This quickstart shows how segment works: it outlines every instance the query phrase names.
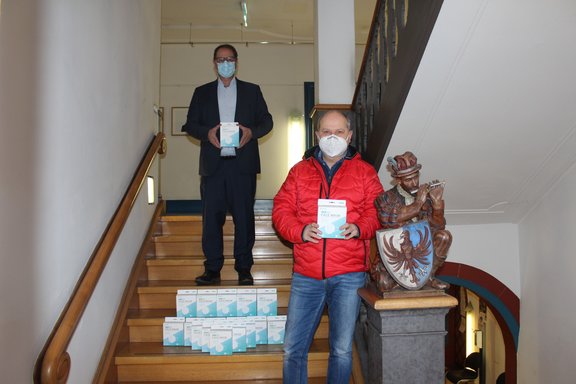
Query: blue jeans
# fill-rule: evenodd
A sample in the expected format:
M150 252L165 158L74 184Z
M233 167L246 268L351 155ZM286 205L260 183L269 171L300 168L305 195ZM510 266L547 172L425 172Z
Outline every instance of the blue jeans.
M307 374L308 354L314 335L322 315L326 303L328 307L329 325L329 338L330 348L327 377L327 384L348 384L352 368L352 347L353 337L361 300L357 292L365 283L365 272L356 272L336 276L323 280L318 280L294 273L292 279L284 344L283 383L288 384L305 384L308 380Z

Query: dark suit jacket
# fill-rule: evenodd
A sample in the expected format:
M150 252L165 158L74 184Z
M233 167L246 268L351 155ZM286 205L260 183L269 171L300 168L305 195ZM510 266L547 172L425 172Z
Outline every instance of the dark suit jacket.
M257 139L270 132L273 126L273 120L271 115L268 111L267 106L259 86L255 84L236 79L237 87L237 100L235 116L235 121L252 130L253 138L241 148L236 150L236 155L234 159L220 160L220 150L212 145L208 140L208 131L221 122L219 115L217 91L218 80L203 85L195 89L188 111L187 120L182 129L193 137L201 141L201 147L199 173L203 176L209 176L216 171L219 161L236 161L239 171L245 173L260 173L260 160Z

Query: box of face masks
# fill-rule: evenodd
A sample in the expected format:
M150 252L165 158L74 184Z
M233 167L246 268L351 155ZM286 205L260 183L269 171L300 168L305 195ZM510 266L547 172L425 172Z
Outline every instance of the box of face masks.
M232 348L233 352L246 352L247 348L246 337L246 317L235 317L237 318L232 318L230 323L232 327Z
M341 234L340 227L346 223L346 217L347 213L345 200L323 199L318 199L318 212L317 223L322 234L321 235L322 238L345 238Z
M197 296L197 317L217 317L217 289L199 289Z
M283 344L284 340L285 331L285 327L287 316L285 315L281 315L277 316L268 316L267 319L268 344Z
M193 289L189 290L177 290L176 301L177 317L184 317L188 318L192 317L196 317L196 312L197 308L196 304L197 300L197 289Z
M255 317L251 317L254 319L255 325L256 344L268 344L267 325L267 317L265 316L257 316Z
M277 316L277 288L257 288L257 316Z
M255 348L257 344L256 341L256 331L255 318L257 317L252 316L250 317L246 317L245 324L244 322L246 329L246 347L249 348Z
M202 340L203 324L206 318L188 318L187 320L190 328L189 335L190 341L190 345L192 350L202 350Z
M210 355L232 355L232 326L225 324L213 324L210 331L210 350L209 348Z
M220 143L221 147L239 147L239 124L236 122L221 122L220 129Z
M200 350L203 352L210 352L210 341L211 329L213 324L215 320L214 318L204 318L202 324L202 330Z
M237 316L257 316L257 309L256 305L257 301L257 293L256 289L252 288L238 288L237 291Z
M184 346L184 329L185 317L165 317L163 325L163 346Z
M184 346L191 346L192 323L191 320L195 320L192 318L187 317L189 318L185 318L184 329Z
M217 289L217 317L235 317L237 314L237 289Z

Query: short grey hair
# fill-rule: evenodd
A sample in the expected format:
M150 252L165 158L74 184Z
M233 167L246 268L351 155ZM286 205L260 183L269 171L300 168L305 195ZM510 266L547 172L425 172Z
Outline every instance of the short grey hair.
M321 112L318 119L318 123L315 130L319 130L320 128L320 124L323 118L328 114L332 113L336 113L342 116L346 119L347 129L352 130L351 118L349 113L341 110L331 109L333 110L328 110Z

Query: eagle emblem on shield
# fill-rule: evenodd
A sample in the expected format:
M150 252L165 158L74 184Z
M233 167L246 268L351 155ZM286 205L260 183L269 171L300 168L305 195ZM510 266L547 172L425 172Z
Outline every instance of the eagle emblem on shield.
M382 261L385 267L394 280L401 286L410 290L417 290L423 287L431 276L434 252L431 231L428 221L424 220L404 225L400 228L392 229L383 229L376 231L376 235L379 252Z

